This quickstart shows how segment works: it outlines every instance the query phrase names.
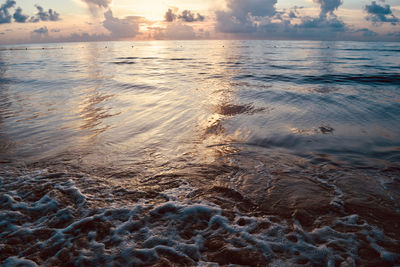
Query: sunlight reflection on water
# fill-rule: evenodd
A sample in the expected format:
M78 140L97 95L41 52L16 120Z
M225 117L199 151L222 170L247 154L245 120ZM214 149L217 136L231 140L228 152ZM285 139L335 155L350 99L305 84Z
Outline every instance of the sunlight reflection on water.
M47 158L56 158L66 154L76 155L92 164L128 164L156 154L169 161L176 157L190 154L194 161L207 158L238 150L237 143L255 145L266 149L283 148L298 154L328 153L345 159L348 154L356 155L362 163L366 158L379 158L397 162L399 155L390 151L400 146L400 133L393 123L399 120L399 101L394 101L399 80L398 63L386 53L397 44L387 44L379 48L377 44L361 44L361 51L352 51L353 43L246 41L193 41L189 42L136 42L133 47L128 42L71 44L63 44L63 50L1 51L1 129L2 159L32 161ZM371 64L382 71L370 70ZM378 49L373 56L368 49ZM331 131L318 131L328 127Z
M0 232L1 246L0 261L16 262L23 257L44 266L73 265L122 265L149 266L173 263L189 266L237 264L255 266L290 266L299 264L321 266L390 265L399 263L400 217L399 171L400 145L399 56L399 43L387 43L253 41L187 41L181 42L127 42L44 45L48 48L62 45L64 49L36 49L38 45L30 45L27 50L0 50Z

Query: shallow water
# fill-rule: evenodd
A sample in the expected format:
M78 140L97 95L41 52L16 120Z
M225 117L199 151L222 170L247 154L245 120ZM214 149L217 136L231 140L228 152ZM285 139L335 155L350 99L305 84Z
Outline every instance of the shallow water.
M388 43L253 41L182 41L178 42L125 42L34 45L0 48L0 260L11 266L25 260L37 265L105 265L113 263L120 265L211 265L290 266L294 265L344 266L363 265L379 266L400 264L400 91L400 43Z

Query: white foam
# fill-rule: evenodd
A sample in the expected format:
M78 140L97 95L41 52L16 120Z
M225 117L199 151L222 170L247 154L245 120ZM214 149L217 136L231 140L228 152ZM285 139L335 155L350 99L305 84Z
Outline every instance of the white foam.
M99 208L88 206L90 200L72 179L50 180L38 179L33 175L24 175L20 182L30 183L34 181L45 182L48 192L36 201L21 198L17 188L9 191L0 197L0 220L1 238L17 237L23 240L45 230L49 230L49 236L35 239L17 255L7 258L5 263L16 266L24 261L27 265L36 263L25 260L35 254L29 250L38 247L37 253L45 253L44 261L36 264L55 265L61 256L71 260L70 264L81 265L101 265L110 266L114 264L129 265L153 264L163 257L178 260L177 265L218 266L209 256L224 250L233 251L239 255L241 251L250 251L263 255L258 259L272 266L292 266L298 264L333 266L339 263L354 267L359 259L358 251L363 241L358 237L362 235L372 248L376 250L384 261L395 264L399 261L399 255L379 245L381 241L392 244L396 244L384 232L375 226L370 225L355 214L338 218L332 223L307 231L297 222L289 220L278 220L276 216L265 216L259 217L230 210L234 217L227 218L219 205L203 201L193 201L184 197L194 189L184 182L177 188L165 190L161 195L167 196L169 201L157 205L140 202L127 206ZM214 237L224 244L218 251L210 251L207 242ZM231 264L238 264L240 259L226 259ZM47 172L37 172L46 176ZM61 201L64 197L68 202Z
M22 258L14 257L8 257L3 264L4 267L37 267L37 264L34 262L33 261Z

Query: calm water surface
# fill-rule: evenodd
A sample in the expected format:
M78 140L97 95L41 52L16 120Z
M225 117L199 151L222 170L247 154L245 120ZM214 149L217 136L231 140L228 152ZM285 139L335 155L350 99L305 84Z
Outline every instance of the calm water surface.
M136 266L177 263L190 266L235 264L257 266L290 266L294 264L323 266L390 265L400 264L400 57L400 43L315 42L297 41L168 41L56 44L0 47L0 228L1 260L11 264L28 260L40 265L53 265L68 261L73 265L116 264Z

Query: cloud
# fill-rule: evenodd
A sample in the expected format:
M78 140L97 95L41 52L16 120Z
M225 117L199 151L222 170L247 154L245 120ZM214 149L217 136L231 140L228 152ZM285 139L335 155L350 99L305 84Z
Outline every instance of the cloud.
M289 13L289 17L292 18L297 18L297 15L295 11L291 10Z
M321 32L321 34L330 34L339 32L343 32L347 30L346 24L336 16L334 12L344 3L340 0L313 0L320 5L320 13L319 17L315 18L303 17L300 24L296 25L296 28L301 28L310 30L314 29L315 32Z
M153 30L155 31L153 35L154 38L160 40L191 40L196 38L196 35L194 31L193 27L180 23L170 23L172 24L168 24L166 28L154 28Z
M84 2L88 4L89 5L91 5L99 7L108 8L112 1L113 0L81 0Z
M275 6L277 2L276 0L251 0L249 4L239 0L228 0L227 4L229 11L217 11L216 14L217 21L215 26L217 32L233 34L241 38L297 39L313 39L336 40L348 30L348 26L334 14L342 3L341 0L315 0L320 6L320 13L318 17L302 17L297 10L302 8L296 6L288 11L278 11ZM297 24L293 24L293 19L296 19Z
M243 33L249 33L257 31L256 26L250 19L251 18L245 19L239 19L236 17L230 12L221 11L217 11L216 14L217 21L216 26L216 31L224 33L230 33L234 34Z
M139 24L142 20L142 18L133 16L127 17L123 19L115 18L113 15L111 10L108 10L104 15L105 19L103 22L103 26L109 31L112 37L119 38L128 38L135 37L139 32Z
M19 6L15 11L15 12L13 16L15 22L20 23L25 23L29 17L30 16L24 15L22 14L22 10Z
M44 36L48 36L48 34L49 32L47 27L45 26L43 27L42 27L33 31L32 34L37 35L41 37Z
M33 31L31 35L31 39L28 41L35 43L40 43L47 42L45 43L68 42L80 42L103 41L109 41L122 39L127 38L132 38L139 34L139 24L146 21L144 18L131 16L122 19L114 17L111 10L104 13L104 18L103 24L104 28L108 30L110 34L100 34L78 33L74 33L70 35L64 36L60 35L56 36L53 36L49 33L58 33L62 31L58 28L50 30L46 27L42 27ZM25 40L20 40L23 42Z
M164 17L167 22L172 22L176 19L176 15L174 13L172 9L168 9L168 11L166 12Z
M113 0L81 0L87 4L92 14L95 16L99 15L100 11L104 10L109 8L112 1Z
M186 22L204 21L204 19L205 17L198 13L196 15L189 10L184 10L180 16L179 14L179 19L180 19Z
M302 17L301 19L301 23L293 26L297 34L310 39L314 39L320 37L323 39L337 39L337 35L345 32L349 30L348 26L340 19L336 15L334 12L344 3L340 0L316 0L314 1L320 5L320 13L318 18Z
M317 3L320 4L320 17L325 17L328 15L326 14L334 15L334 11L338 9L341 4L342 6L342 1L340 0L313 0Z
M231 10L231 14L239 20L247 18L250 13L251 16L260 17L271 16L275 14L276 10L275 6L278 0L251 0L247 1L239 0L228 0L227 6Z
M368 14L369 15L365 18L370 21L377 25L381 23L386 23L384 22L390 23L393 25L400 24L400 20L396 17L392 13L390 5L388 5L382 6L376 3L376 1L372 1L370 5L365 5L365 10Z
M205 17L199 13L196 14L189 10L183 10L181 14L177 14L171 9L167 9L169 10L165 13L164 17L167 22L172 22L179 19L180 20L184 22L191 22L204 21Z
M44 10L41 6L37 5L34 6L37 8L38 12L36 15L30 18L30 22L36 23L42 21L58 21L60 20L59 15L57 12L50 9L47 11Z
M0 24L2 24L11 23L11 19L12 17L9 12L8 9L9 9L15 6L16 2L13 0L7 0L6 3L0 6Z
M292 7L288 14L289 18L294 19L292 18L297 18L299 15L299 9L303 9L304 7L302 6L298 7L300 6L296 6Z
M350 31L349 27L341 20L335 16L327 18L323 15L317 18L302 18L301 23L293 25L292 29L294 33L297 38L321 40L339 40L344 36L346 32Z
M49 34L49 32L54 32L54 30L49 30L45 27L43 27L32 32L30 42L35 43L51 43L74 42L85 42L108 41L112 41L113 39L110 35L100 34L78 33L74 33L67 36L62 36L54 37ZM47 29L47 33L46 34L46 29Z
M266 17L270 17L276 14L276 10L275 5L277 2L277 0L252 0L248 1L236 0L228 0L227 5L229 11L217 11L216 14L217 19L216 28L217 31L225 33L244 33L255 32L257 28L256 18Z
M361 33L363 37L375 37L379 35L377 33L366 28L364 28L362 29L356 30L356 33Z
M7 0L6 3L0 6L0 24L11 23L11 21L13 17L15 22L20 23L32 22L34 23L42 21L56 21L60 20L59 15L60 14L50 8L47 12L41 6L37 5L35 7L37 8L38 12L33 16L30 19L28 15L26 15L22 14L22 10L19 6L14 13L12 17L8 10L16 5L16 1L12 0Z
M77 34L79 33L74 33L66 37L54 38L53 37L52 41L57 42L84 42L103 41L109 41L113 39L108 35L100 34L91 34L85 33Z

